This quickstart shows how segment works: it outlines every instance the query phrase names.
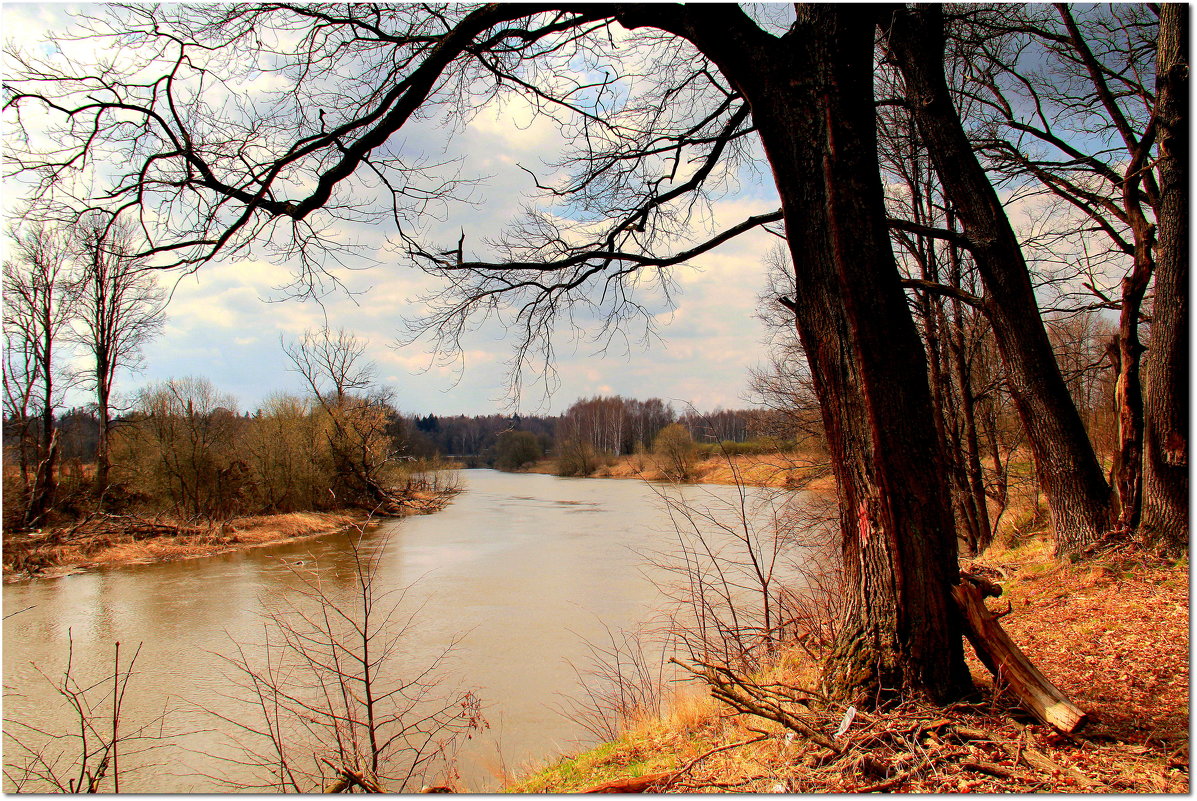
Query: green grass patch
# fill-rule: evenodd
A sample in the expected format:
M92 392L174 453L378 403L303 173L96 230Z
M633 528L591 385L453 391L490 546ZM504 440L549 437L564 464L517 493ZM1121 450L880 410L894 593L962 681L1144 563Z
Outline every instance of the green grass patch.
M705 736L676 736L680 732L672 731L662 739L660 726L650 726L575 755L563 758L526 776L505 788L504 793L575 793L616 779L633 778L649 774L675 770L694 756L708 750L712 745Z
M641 776L645 773L665 769L654 765L659 760L649 760L638 756L636 745L624 737L619 740L602 744L573 756L563 758L557 762L535 772L518 783L505 788L504 792L515 793L570 792L580 790L618 778ZM648 770L651 763L652 771Z

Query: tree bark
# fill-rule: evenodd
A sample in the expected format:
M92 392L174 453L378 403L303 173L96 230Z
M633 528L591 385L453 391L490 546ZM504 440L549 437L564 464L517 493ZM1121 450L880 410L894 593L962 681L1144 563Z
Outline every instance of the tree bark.
M738 8L694 5L678 16L674 31L694 41L747 99L779 189L796 276L795 323L812 371L838 484L842 554L850 595L843 633L824 668L824 687L834 695L860 703L908 690L940 700L957 697L972 685L963 658L962 631L949 593L958 573L954 523L933 418L925 355L907 305L888 235L878 163L872 81L875 20L866 6L799 5L796 26L780 40L759 30Z
M1188 58L1189 8L1181 4L1161 5L1157 63L1158 178L1160 190L1154 309L1149 347L1145 362L1145 417L1142 530L1148 540L1166 551L1178 552L1188 547L1188 484L1187 461L1189 386L1188 256L1189 252L1189 105Z
M944 41L942 8L928 5L915 9L895 8L887 42L906 82L907 97L948 196L956 210L986 289L985 304L1007 372L1010 389L1030 443L1037 471L1051 510L1057 554L1070 554L1099 538L1109 527L1109 487L1055 359L1035 299L1029 273L1018 242L999 199L975 155L951 99L943 68Z

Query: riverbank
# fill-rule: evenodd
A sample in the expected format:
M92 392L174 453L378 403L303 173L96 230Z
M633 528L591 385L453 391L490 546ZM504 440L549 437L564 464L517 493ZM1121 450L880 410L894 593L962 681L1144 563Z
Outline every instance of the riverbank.
M1078 736L1062 736L1027 718L1006 694L995 691L990 674L970 655L970 664L979 692L975 698L947 709L908 704L881 715L858 715L839 742L844 750L836 755L762 718L737 713L702 693L680 696L665 715L629 721L621 738L544 768L507 788L511 792L569 793L635 778L651 792L779 792L802 793L891 791L904 792L1120 792L1187 793L1189 786L1189 627L1188 562L1165 562L1126 545L1082 564L1056 563L1044 538L1034 538L1013 549L993 552L969 566L999 581L1006 591L992 607L1012 610L1002 625L1042 672L1090 715L1090 723ZM791 652L757 680L810 687L814 669L809 658ZM817 714L829 734L841 723L845 710L832 708Z
M685 483L756 486L807 490L821 492L834 492L835 484L829 465L817 456L800 453L772 452L774 453L729 455L715 453L694 462ZM669 481L670 476L665 466L651 454L635 454L616 457L610 463L601 465L585 477ZM557 474L557 462L551 458L541 460L523 472Z
M372 517L363 510L347 509L323 512L314 511L240 517L207 525L197 525L161 517L150 518L127 515L96 515L72 525L31 532L5 533L3 543L3 575L5 583L33 578L50 578L96 568L205 557L233 551L274 545L322 536L369 523ZM401 515L391 513L388 517L429 514L441 510L449 503L454 491L415 491L405 497Z

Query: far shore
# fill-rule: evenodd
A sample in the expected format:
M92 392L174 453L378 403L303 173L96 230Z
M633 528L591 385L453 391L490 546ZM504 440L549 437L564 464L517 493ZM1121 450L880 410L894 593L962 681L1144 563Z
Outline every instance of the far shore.
M740 454L732 456L715 454L694 462L687 477L679 483L757 486L806 490L816 492L835 492L835 481L829 466L809 454L775 452L759 454ZM638 479L652 481L668 481L673 480L652 454L636 454L617 457L614 462L602 465L585 477L594 478ZM545 458L521 471L557 475L558 466L555 459Z
M3 578L5 583L36 578L53 578L94 569L207 557L225 553L305 540L375 524L378 519L363 510L346 509L326 512L313 511L240 517L205 525L195 525L162 518L143 518L132 516L98 515L75 526L57 527L41 531L6 534L4 538ZM406 507L408 515L429 514L444 509L453 493L414 493Z

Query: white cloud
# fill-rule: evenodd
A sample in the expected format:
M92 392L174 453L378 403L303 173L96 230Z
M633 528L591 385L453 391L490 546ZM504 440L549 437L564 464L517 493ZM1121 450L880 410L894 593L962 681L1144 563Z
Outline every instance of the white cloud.
M537 155L555 150L560 145L561 139L554 121L543 115L538 115L533 107L522 95L508 94L499 102L493 103L480 111L468 126L467 135L473 137L477 144L489 143L491 147L482 152L490 154L501 163L513 165L522 153Z

